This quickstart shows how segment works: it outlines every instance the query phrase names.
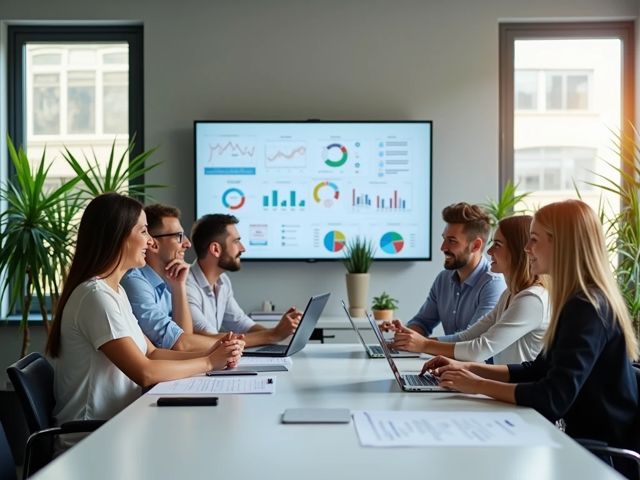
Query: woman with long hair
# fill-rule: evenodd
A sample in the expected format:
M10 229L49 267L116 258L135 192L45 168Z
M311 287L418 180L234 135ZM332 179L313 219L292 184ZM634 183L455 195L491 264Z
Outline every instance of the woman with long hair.
M55 402L54 416L58 422L91 419L109 419L140 395L142 388L161 381L177 379L227 366L235 366L241 354L245 342L231 333L206 352L179 352L155 348L142 332L133 314L126 294L119 283L125 272L131 268L144 266L146 250L150 243L143 206L135 199L114 193L99 195L90 202L83 214L79 227L75 254L56 310L46 351L55 361L54 388Z
M462 332L433 339L426 339L416 335L414 331L396 323L393 347L402 350L418 351L435 355L441 355L461 360L480 361L492 358L494 364L518 363L535 359L542 347L544 335L549 322L548 294L540 277L532 273L524 248L529 238L529 233L532 217L527 215L518 215L501 220L494 234L492 245L487 252L491 259L491 272L504 274L507 288L501 296L493 310ZM413 341L418 336L420 343Z
M443 357L436 357L425 364L423 371L434 371L443 386L467 393L481 393L502 401L534 408L551 421L564 419L567 433L573 437L595 439L617 447L635 448L637 443L633 426L638 408L638 388L632 362L638 355L638 347L628 310L610 269L604 235L598 217L589 206L579 200L567 200L542 207L535 215L526 249L533 273L539 275L548 274L550 278L550 294L551 316L542 351L533 362L507 365L491 365L461 362Z

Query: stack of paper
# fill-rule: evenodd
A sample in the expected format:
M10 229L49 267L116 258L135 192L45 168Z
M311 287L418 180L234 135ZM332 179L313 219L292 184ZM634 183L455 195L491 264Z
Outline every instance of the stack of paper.
M153 387L148 393L154 395L177 395L220 394L250 394L275 393L275 378L266 376L244 377L213 377L199 376L166 382L162 382Z

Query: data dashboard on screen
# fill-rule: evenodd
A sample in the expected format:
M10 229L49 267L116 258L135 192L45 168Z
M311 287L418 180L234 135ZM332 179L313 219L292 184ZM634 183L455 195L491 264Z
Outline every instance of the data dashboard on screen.
M239 219L238 229L246 249L242 259L270 260L342 260L346 243L358 236L370 240L376 249L376 260L431 260L432 121L272 122L238 121L196 121L194 125L196 217L211 213L230 213Z

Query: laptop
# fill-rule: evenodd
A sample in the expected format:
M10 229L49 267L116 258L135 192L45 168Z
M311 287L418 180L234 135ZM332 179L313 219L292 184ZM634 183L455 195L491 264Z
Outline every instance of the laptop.
M347 317L358 337L366 352L370 358L384 358L384 354L382 348L378 345L368 345L365 341L355 322L352 318L344 301L345 300L341 300L342 305ZM401 351L388 347L392 357L397 358L418 358L420 353Z
M256 347L245 348L243 354L245 356L285 357L293 355L304 348L312 334L331 293L326 293L311 297L305 309L299 324L290 340L289 344L272 344Z
M368 320L373 330L393 373L396 380L403 391L412 392L427 392L450 393L453 391L440 386L438 378L428 373L424 375L414 374L402 374L397 367L392 357L387 344L376 322L371 316L369 312L365 312Z

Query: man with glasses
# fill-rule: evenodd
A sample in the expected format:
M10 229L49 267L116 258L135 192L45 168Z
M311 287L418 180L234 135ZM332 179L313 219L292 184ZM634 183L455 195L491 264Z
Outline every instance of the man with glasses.
M224 331L242 332L246 334L244 338L247 346L252 346L276 343L294 333L301 317L301 312L294 307L288 309L275 327L269 329L257 324L245 314L234 298L231 282L226 273L240 270L240 257L245 250L236 226L238 221L235 216L223 214L210 214L202 217L195 224L192 230L192 239L197 259L191 266L187 281L187 295L193 321L193 327L195 332L219 336Z
M210 348L218 340L210 336L194 334L191 314L187 300L186 287L189 265L184 259L184 253L191 245L180 222L180 211L176 208L158 204L145 207L149 234L153 240L146 253L146 267L130 270L122 279L121 284L126 292L140 326L143 331L156 347L177 350L202 350Z

